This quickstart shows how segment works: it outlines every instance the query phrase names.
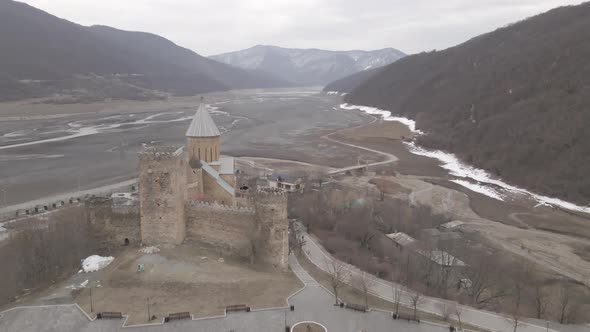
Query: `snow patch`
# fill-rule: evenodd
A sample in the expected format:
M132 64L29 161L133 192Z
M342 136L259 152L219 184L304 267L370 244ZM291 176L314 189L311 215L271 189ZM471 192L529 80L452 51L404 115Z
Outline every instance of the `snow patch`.
M84 288L88 285L89 281L90 280L85 280L85 281L78 285L73 284L65 287L67 289L77 290L78 289Z
M160 249L156 246L149 246L141 249L139 251L146 254L151 254L160 252Z
M464 187L475 192L477 192L489 197L502 201L504 201L504 199L502 195L488 186L484 186L480 184L472 183L468 181L462 180L451 180L451 181Z
M424 133L421 131L416 129L416 121L403 117L396 116L392 116L392 113L390 111L379 109L374 107L355 105L350 105L346 103L340 105L340 109L351 110L359 110L372 115L380 115L384 121L396 121L401 123L405 125L410 129L413 134L421 135Z
M86 273L98 271L104 268L110 264L114 259L112 256L104 257L97 255L92 255L83 260L82 264L82 268Z
M337 91L327 91L326 94L329 95L338 95L341 93Z
M555 198L533 193L527 190L507 183L499 179L494 178L484 170L468 165L461 163L455 155L438 150L427 150L418 146L413 142L405 142L411 153L432 158L437 159L442 163L441 167L449 171L451 175L462 178L466 178L474 180L479 183L476 191L483 193L484 188L482 184L490 184L501 188L512 193L528 196L538 202L537 206L557 206L568 210L586 213L590 213L590 206L580 206L570 202L565 201ZM485 187L486 193L498 192L492 188ZM466 187L468 185L464 183L455 182ZM475 184L469 183L473 191Z

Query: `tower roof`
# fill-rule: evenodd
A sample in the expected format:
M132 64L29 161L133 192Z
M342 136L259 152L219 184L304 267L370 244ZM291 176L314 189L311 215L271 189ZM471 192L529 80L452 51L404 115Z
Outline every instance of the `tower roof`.
M197 111L193 118L191 123L186 133L186 136L191 137L211 137L220 136L220 133L218 129L206 108L205 104L201 102Z

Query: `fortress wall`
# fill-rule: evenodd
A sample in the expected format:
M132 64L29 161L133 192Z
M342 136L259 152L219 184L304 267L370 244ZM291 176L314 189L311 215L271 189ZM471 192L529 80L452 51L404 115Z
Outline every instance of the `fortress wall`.
M251 239L255 238L256 227L255 226L255 215L253 210L249 209L240 209L232 207L216 205L209 205L197 203L187 203L185 207L185 213L187 220L187 236L186 241L191 241L205 243L219 248L229 253L239 255L245 257L250 257L252 248L252 243Z
M132 246L137 246L141 243L139 206L135 205L120 207L113 206L111 199L104 197L97 197L85 201L85 208L87 221L93 225L93 229L101 243L100 248L105 252L111 252L118 249L125 243L127 238Z

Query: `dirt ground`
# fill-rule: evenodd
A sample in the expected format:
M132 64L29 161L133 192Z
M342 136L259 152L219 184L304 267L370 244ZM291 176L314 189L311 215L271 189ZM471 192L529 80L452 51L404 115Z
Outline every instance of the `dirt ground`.
M375 138L397 140L409 138L413 138L413 135L409 128L401 123L396 121L385 121L379 120L368 126L366 126L338 131L340 136L349 139L357 141L363 141L370 138Z
M286 298L304 285L290 272L282 272L254 267L243 261L221 256L210 250L185 244L175 248L163 249L159 253L145 254L136 249L130 249L122 254L102 272L101 280L90 280L90 287L83 288L75 297L76 303L90 313L90 288L92 288L93 312L108 311L119 311L130 316L128 324L139 324L148 322L148 302L150 313L159 320L171 313L188 311L196 317L203 317L223 314L225 306L236 304L246 304L256 309L283 306L287 305ZM144 272L138 272L138 264L143 264Z

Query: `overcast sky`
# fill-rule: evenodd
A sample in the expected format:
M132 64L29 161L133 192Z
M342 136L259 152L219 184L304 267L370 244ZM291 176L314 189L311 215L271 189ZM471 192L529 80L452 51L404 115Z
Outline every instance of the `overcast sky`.
M396 48L408 53L448 48L477 35L559 6L582 3L580 0L244 0L24 0L24 2L58 16L83 25L101 24L127 30L144 31L158 34L203 55L210 55L247 48L259 44L268 44L286 47L327 49L334 50Z

